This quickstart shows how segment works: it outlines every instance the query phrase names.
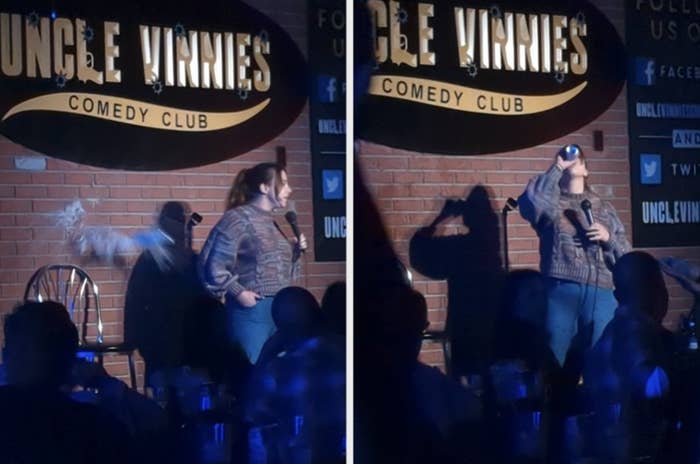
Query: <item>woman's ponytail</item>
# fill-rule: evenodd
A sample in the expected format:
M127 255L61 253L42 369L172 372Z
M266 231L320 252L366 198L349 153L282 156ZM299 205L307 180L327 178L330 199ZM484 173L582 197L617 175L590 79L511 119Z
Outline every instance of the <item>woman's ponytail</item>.
M247 200L247 193L248 189L246 175L249 169L241 169L237 175L229 191L227 199L226 210L229 210L238 206L245 204Z

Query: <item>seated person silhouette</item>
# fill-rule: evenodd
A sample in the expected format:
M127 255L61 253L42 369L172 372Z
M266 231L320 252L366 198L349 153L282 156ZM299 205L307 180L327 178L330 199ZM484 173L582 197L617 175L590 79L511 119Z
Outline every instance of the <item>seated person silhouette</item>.
M17 307L4 319L4 336L3 359L5 364L7 385L0 388L0 462L36 464L51 462L90 463L98 462L120 464L131 462L131 443L124 428L118 421L94 406L73 401L60 389L68 381L75 359L78 342L78 333L64 306L54 302L27 302Z
M384 283L373 288L367 288L363 297L364 305L355 307L355 337L363 343L356 348L356 371L362 371L361 382L355 386L356 408L360 410L356 415L355 451L359 462L383 463L388 462L414 463L425 462L479 462L475 449L480 437L473 426L480 418L480 406L475 396L463 388L459 383L435 368L422 363L418 359L422 342L422 334L428 325L426 300L420 293L400 283Z
M613 318L604 330L600 339L593 348L584 373L585 383L591 394L596 416L592 448L602 458L619 460L623 462L641 459L650 459L660 463L664 453L664 444L668 439L673 422L670 405L674 388L673 373L673 358L676 346L673 334L662 326L662 322L668 310L668 295L659 262L648 253L636 251L620 257L613 270L614 292L619 304Z
M128 283L125 306L125 341L138 349L144 359L146 368L145 381L147 386L151 385L153 373L157 371L175 371L182 366L207 367L214 371L219 371L224 361L216 362L218 354L217 343L220 337L216 329L222 325L215 322L219 303L209 297L201 286L195 270L196 255L191 246L192 222L190 208L186 203L171 201L164 204L159 214L158 223L160 230L170 238L171 242L166 248L167 260L156 260L149 251L142 252L133 269Z
M282 462L288 462L294 452L293 446L307 446L311 454L311 462L342 462L344 450L345 418L345 343L336 343L337 337L331 337L324 328L319 305L311 293L301 287L287 287L278 292L273 300L271 310L277 331L264 345L255 367L247 404L247 414L254 424L261 426L276 424L283 444L281 454ZM287 444L299 440L302 435L305 443Z
M485 407L488 421L492 428L491 437L492 462L518 462L542 458L544 453L543 442L544 430L542 419L544 410L545 390L559 369L558 362L549 347L549 334L546 326L547 310L547 288L545 279L540 272L529 269L511 271L506 277L501 310L497 319L493 350L494 360L486 373Z
M344 281L338 281L330 285L324 293L321 303L321 310L326 328L328 331L341 337L345 337L346 333L346 285Z

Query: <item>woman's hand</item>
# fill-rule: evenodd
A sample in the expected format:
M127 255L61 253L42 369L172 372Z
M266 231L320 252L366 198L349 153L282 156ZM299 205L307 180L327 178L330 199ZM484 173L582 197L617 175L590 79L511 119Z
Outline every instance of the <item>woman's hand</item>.
M263 297L255 292L248 290L244 290L236 296L238 303L245 307L249 308L255 306L258 300L262 299Z
M301 251L305 251L308 247L308 243L306 238L304 234L303 233L297 238L295 237L291 238L291 243L295 246L297 250Z
M297 245L300 250L304 251L307 249L308 245L307 240L304 234L302 233L299 238L297 242Z
M586 231L586 235L589 240L594 241L608 242L610 238L610 234L607 228L603 225L599 223L595 223Z

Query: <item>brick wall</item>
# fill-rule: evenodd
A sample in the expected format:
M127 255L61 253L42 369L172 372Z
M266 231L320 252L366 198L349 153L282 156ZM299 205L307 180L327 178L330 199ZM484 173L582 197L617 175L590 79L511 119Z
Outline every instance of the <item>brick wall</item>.
M35 269L49 263L82 263L82 259L70 255L64 232L55 226L54 212L59 211L75 199L80 199L86 209L88 225L108 225L127 235L154 225L156 211L168 200L185 201L205 218L195 229L194 249L199 250L208 233L223 212L225 198L232 181L238 171L259 162L275 160L275 146L286 146L289 177L301 229L310 241L304 265L305 272L300 283L320 298L326 286L334 281L344 279L345 263L314 263L311 176L308 113L306 109L280 137L253 151L230 160L194 169L147 173L99 169L47 157L46 169L38 172L21 171L14 168L14 157L37 154L0 136L0 314L7 313L22 297L26 283ZM124 296L131 268L136 258L132 255L123 266L86 264L86 269L100 285L102 306L104 311L106 341L122 339ZM306 2L302 0L250 0L250 4L263 11L286 29L306 56ZM109 369L120 376L126 374L126 363L119 361Z
M465 198L475 185L483 185L491 191L490 199L495 213L499 215L508 197L517 198L530 178L546 169L552 163L555 152L565 143L578 143L586 153L591 172L589 181L602 196L611 200L631 237L630 184L629 175L626 89L623 89L616 101L605 113L588 125L560 139L529 149L477 157L459 157L410 152L364 142L359 144L361 165L397 251L408 265L408 241L418 228L429 224L438 214L447 198ZM510 261L513 268L538 268L539 259L537 235L516 211L508 216L508 241ZM447 305L447 286L445 281L432 280L414 271L415 287L425 295L428 302L431 328L440 328L444 324ZM691 297L672 280L667 279L671 299L669 315L664 323L671 329L677 326L679 316L691 306ZM624 3L595 0L594 4L603 11L624 38ZM697 263L700 259L700 248L664 248L645 250L656 256L672 255L685 258ZM438 345L426 342L421 356L425 362L441 365L442 354ZM604 132L605 150L601 152L592 151L594 130L600 130ZM442 234L465 233L464 227L456 220L442 229ZM493 137L504 137L508 134L494 133Z

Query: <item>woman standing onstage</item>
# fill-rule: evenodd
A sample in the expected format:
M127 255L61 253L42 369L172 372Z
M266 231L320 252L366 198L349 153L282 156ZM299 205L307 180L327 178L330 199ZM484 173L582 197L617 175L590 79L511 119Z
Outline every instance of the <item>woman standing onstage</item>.
M612 268L616 260L631 249L623 226L611 204L603 200L590 189L586 181L589 174L584 154L578 145L567 145L560 150L553 165L544 173L530 180L525 191L519 198L520 212L536 231L540 240L540 264L542 273L548 278L548 306L547 325L550 335L550 346L559 363L563 365L573 337L579 329L589 329L592 322L592 337L589 347L596 343L607 323L611 320L617 304L613 295Z
M288 198L292 192L285 169L275 163L262 163L239 172L230 191L226 212L209 234L200 254L198 266L201 279L209 292L219 298L225 297L229 341L239 344L246 354L251 363L255 363L263 345L276 330L271 313L271 305L274 295L283 288L289 286L300 270L298 260L302 251L306 249L306 240L302 233L299 240L287 238L273 218L272 210L286 207Z

